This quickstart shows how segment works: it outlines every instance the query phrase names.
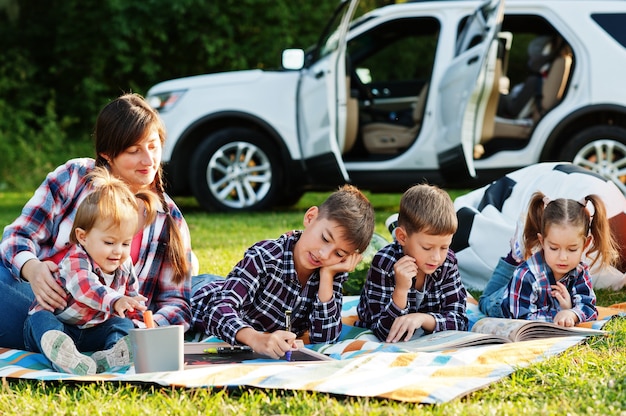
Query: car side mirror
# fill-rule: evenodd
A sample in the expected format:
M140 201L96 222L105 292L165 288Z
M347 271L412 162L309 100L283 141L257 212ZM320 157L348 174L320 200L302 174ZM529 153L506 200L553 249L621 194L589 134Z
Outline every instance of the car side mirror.
M301 49L285 49L282 53L282 59L281 63L283 68L289 70L299 70L303 68L304 64L304 51Z

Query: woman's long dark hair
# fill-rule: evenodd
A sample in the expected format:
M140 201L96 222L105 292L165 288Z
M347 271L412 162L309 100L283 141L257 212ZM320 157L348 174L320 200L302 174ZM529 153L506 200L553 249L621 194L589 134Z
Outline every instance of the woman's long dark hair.
M109 166L104 155L113 160L128 148L145 138L152 128L156 128L163 146L165 141L165 128L158 114L145 100L141 95L133 93L127 93L108 103L101 111L96 122L94 133L96 156L96 166ZM174 273L173 282L180 285L188 275L189 267L181 233L175 223L165 199L165 189L161 164L159 166L153 184L153 189L158 195L163 208L167 215L166 225L169 238L166 255Z

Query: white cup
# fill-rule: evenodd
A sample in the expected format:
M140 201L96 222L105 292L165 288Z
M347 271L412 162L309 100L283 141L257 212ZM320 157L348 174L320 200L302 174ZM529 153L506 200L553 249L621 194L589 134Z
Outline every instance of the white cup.
M134 365L136 373L156 372L167 371L178 371L184 369L184 335L183 326L179 325L166 326L153 328L132 329L130 332L130 338L133 349Z

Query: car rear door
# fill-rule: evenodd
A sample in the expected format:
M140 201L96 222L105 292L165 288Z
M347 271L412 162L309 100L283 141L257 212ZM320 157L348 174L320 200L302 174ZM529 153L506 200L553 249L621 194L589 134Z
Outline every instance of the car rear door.
M346 88L346 36L350 22L359 0L346 0L341 3L321 37L316 49L311 56L312 62L302 70L297 96L298 127L299 143L308 172L315 176L316 183L339 184L350 180L344 165L341 153L345 139L347 94Z
M473 160L474 145L479 142L483 125L485 105L491 90L498 83L494 81L494 70L498 54L498 44L497 35L501 27L503 16L504 0L488 0L479 7L466 21L457 38L455 56L442 78L438 88L442 133L437 142L438 163L443 176L453 178L457 181L462 177L468 178L476 176Z

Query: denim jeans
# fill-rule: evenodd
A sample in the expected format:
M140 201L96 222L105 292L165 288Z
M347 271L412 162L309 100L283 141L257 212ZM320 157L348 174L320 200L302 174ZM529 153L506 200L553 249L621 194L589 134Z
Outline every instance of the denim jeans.
M210 274L201 274L196 276L192 276L192 280L191 282L192 286L191 291L192 296L201 288L207 284L218 280L222 280L225 278L222 276Z
M112 316L104 322L90 328L82 329L74 325L66 324L58 320L56 316L51 312L47 311L39 311L28 317L24 326L24 339L26 350L34 352L42 352L41 345L41 339L44 333L50 330L57 330L65 333L72 338L78 350L82 352L88 352L105 350L113 347L117 341L129 333L134 326L131 320L117 316Z
M503 297L513 276L515 270L517 266L509 264L502 258L500 258L488 283L479 298L479 308L481 312L490 317L504 317L501 305L502 303Z
M30 283L15 279L10 270L6 268L4 264L0 261L0 346L8 348L25 349L23 335L24 325L30 306L34 300L34 295L30 286Z

